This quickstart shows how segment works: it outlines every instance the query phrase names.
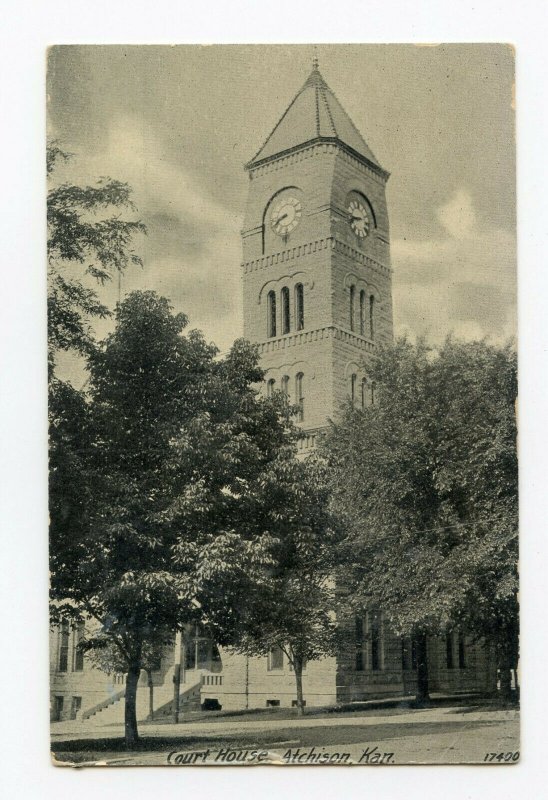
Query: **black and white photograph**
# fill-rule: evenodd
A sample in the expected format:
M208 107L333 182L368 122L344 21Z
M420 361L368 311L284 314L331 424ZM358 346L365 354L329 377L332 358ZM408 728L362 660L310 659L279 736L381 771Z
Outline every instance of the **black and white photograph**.
M51 751L54 766L368 766L464 764L506 768L520 762L520 624L518 560L518 455L515 48L504 42L452 44L274 44L150 45L52 44L47 51L47 259L49 462L49 675Z

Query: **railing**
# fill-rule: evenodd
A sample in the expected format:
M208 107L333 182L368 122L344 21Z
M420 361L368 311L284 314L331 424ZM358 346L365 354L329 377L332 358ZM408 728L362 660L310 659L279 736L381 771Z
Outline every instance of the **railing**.
M223 674L206 673L201 675L201 682L202 686L218 686L223 685Z
M308 343L325 339L335 339L351 343L354 346L366 352L374 352L375 348L374 342L358 333L349 331L337 326L325 326L320 328L292 333L265 341L259 344L259 349L261 356L266 353L285 349L290 347Z

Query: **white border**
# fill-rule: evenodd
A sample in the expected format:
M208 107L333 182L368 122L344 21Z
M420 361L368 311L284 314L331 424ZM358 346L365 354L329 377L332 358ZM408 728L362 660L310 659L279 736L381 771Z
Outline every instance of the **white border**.
M198 797L222 792L298 797L350 795L381 798L514 798L521 787L540 795L544 719L539 711L545 703L546 643L543 595L545 556L543 524L546 517L545 487L548 459L542 411L548 392L546 369L547 207L540 195L546 181L546 17L543 0L503 4L497 0L456 3L452 0L338 2L285 0L190 3L183 0L156 0L152 3L129 0L4 0L2 7L1 75L2 199L1 227L3 308L0 316L2 373L0 483L3 612L1 669L2 785L7 797L31 798L78 797ZM393 769L302 769L216 770L118 769L82 771L54 769L48 762L46 600L45 320L43 167L45 47L50 44L72 43L315 42L511 42L517 47L520 310L520 427L523 600L523 762L515 767L404 767Z

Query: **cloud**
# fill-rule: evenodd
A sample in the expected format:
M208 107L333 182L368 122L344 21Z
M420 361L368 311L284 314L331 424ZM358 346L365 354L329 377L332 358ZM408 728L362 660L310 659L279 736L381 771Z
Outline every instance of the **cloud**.
M443 339L449 331L466 339L474 339L489 336L499 342L516 334L516 240L514 232L505 228L480 224L469 192L458 188L447 203L434 210L434 215L446 231L446 236L419 240L402 239L392 242L392 257L394 269L394 306L397 332L425 333L435 341Z
M148 235L138 248L144 257L144 269L130 268L122 278L122 294L139 289L153 289L169 298L176 309L184 311L189 317L190 327L203 329L207 337L225 351L242 330L240 271L241 253L240 238L241 220L231 207L220 204L207 193L183 155L176 165L167 156L168 144L139 117L117 116L111 120L103 149L85 158L75 157L58 169L58 179L91 184L101 176L109 176L129 183L133 190L133 197L139 216L147 225ZM110 284L104 288L104 299L112 308L118 298L118 285ZM104 335L112 326L112 322L95 324L98 337Z
M446 205L441 206L436 209L436 216L443 226L452 237L459 239L467 238L471 235L475 227L476 217L472 204L472 199L469 193L463 189L458 189Z

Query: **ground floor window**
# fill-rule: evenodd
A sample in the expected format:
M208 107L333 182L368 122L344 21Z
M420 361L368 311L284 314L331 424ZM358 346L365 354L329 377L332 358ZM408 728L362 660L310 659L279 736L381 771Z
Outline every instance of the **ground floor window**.
M62 717L64 702L63 696L55 696L53 706L53 721L60 721Z

